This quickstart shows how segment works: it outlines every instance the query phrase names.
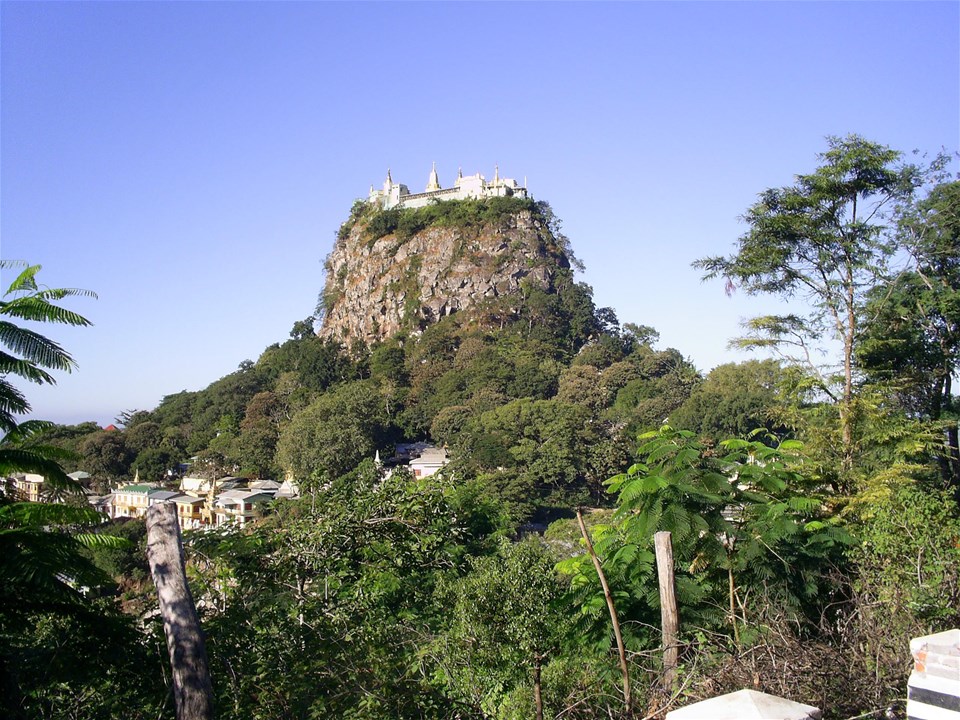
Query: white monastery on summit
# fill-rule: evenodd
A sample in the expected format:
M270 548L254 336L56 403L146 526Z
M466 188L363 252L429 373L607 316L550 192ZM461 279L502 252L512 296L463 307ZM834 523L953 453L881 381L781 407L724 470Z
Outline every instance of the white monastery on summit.
M434 162L424 193L411 193L406 185L393 182L389 169L382 190L376 190L371 186L368 201L372 204L377 204L382 210L397 207L413 208L426 206L435 200L459 200L471 198L478 199L493 197L528 197L526 183L521 187L514 179L500 178L498 165L496 166L493 180L489 183L481 173L464 177L461 170L452 188L441 188Z

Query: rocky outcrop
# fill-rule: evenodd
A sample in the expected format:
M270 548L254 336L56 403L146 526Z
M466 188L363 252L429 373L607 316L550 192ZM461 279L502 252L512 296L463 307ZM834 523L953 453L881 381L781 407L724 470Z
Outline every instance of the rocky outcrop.
M358 339L368 343L390 336L402 330L416 331L453 313L495 305L506 307L520 302L524 285L550 291L559 269L569 268L568 260L550 230L548 220L529 202L526 207L478 224L433 223L408 236L397 230L376 238L370 231L373 214L358 217L340 233L337 243L325 262L326 282L322 298L325 313L319 335L350 343ZM405 214L425 211L404 209Z

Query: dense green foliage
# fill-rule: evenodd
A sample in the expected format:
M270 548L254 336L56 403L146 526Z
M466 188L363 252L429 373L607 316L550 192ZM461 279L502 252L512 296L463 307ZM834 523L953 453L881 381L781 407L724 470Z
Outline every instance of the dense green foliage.
M374 211L369 214L369 221L365 228L365 236L370 242L390 234L396 234L400 240L410 237L428 227L456 227L462 229L475 228L491 225L497 225L521 211L532 211L538 209L538 203L524 198L496 197L483 200L472 199L456 201L437 202L420 208L399 208L381 211Z
M56 303L72 296L94 296L89 291L44 288L35 280L40 267L2 261L1 268L23 267L0 302L0 342L8 350L0 353L0 477L32 473L44 475L46 497L62 502L17 502L6 495L0 497L0 713L9 718L60 717L88 718L153 716L164 694L161 689L145 689L139 679L149 663L147 636L136 630L134 619L122 613L111 600L100 597L109 592L113 581L90 556L90 552L127 547L122 537L92 532L103 518L91 508L62 501L78 502L79 485L66 474L59 461L70 455L53 440L98 430L92 423L79 433L61 431L50 423L36 420L17 421L16 415L30 410L25 396L9 381L9 376L42 384L56 383L49 371L71 371L75 361L57 342L12 320L85 326L90 324L86 318Z
M102 492L126 479L157 480L182 472L297 480L304 497L277 501L249 525L186 532L187 568L205 629L219 715L232 718L531 718L625 718L611 621L598 574L572 517L580 507L617 610L633 684L633 717L655 717L690 700L750 686L821 706L829 719L879 713L903 698L909 638L960 624L957 399L951 389L958 362L958 184L942 182L915 201L923 174L886 148L854 137L831 140L818 169L787 188L767 191L745 217L749 228L733 257L701 260L702 268L757 293L813 292L809 315L762 317L748 346L781 349L781 359L722 365L703 376L675 348L659 349L654 328L620 321L565 269L549 289L531 287L366 346L342 347L314 334L314 317L295 322L289 338L201 391L170 394L154 410L125 412L118 428L38 426L24 444L92 474L91 487ZM0 504L0 573L7 583L0 595L4 713L12 717L173 717L167 668L143 555L144 527L138 520L94 526L95 513L71 507ZM337 236L345 241L359 222L368 243L391 234L401 240L430 225L467 229L505 222L517 211L536 213L562 251L569 247L545 204L506 198L379 212L359 202ZM681 624L679 678L663 688L653 534L671 531ZM398 443L426 440L449 449L451 464L426 480L374 464ZM845 342L836 366L825 369L789 355L832 333ZM896 257L911 263L895 273L886 266ZM864 201L878 211L864 221Z

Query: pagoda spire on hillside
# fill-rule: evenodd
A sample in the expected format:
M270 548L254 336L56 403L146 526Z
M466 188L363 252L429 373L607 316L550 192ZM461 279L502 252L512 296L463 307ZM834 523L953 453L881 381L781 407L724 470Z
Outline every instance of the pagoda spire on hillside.
M426 190L427 192L439 190L441 189L439 182L438 176L436 170L435 163L434 161L427 185Z

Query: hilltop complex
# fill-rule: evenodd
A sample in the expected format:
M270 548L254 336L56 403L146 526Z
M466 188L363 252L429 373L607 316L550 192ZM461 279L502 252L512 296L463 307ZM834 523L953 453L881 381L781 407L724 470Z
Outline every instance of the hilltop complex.
M553 234L543 206L536 204L514 180L501 178L497 167L492 182L480 175L459 176L453 188L441 189L434 167L425 192L411 195L405 185L394 183L389 171L382 191L371 191L368 201L357 204L349 220L341 226L335 246L325 261L325 283L322 295L323 323L318 333L348 345L356 340L373 344L402 331L421 331L451 314L470 308L497 315L496 325L525 304L525 293L534 288L549 294L555 292L557 282L569 275L569 260L564 247Z
M393 182L389 168L382 190L377 190L371 185L368 201L384 210L396 207L416 208L425 206L436 200L461 200L470 198L479 199L494 197L511 197L527 198L527 187L519 185L514 179L499 178L499 169L496 165L493 179L489 184L481 173L464 177L461 169L452 188L441 188L434 162L425 191L420 193L411 193L406 185Z

